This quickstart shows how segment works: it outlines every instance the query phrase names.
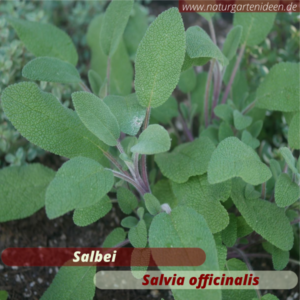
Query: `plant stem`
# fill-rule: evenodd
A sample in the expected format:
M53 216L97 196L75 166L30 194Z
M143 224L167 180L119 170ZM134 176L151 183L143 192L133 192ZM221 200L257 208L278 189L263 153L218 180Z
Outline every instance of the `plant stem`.
M221 103L224 104L226 103L227 98L230 91L236 74L240 64L242 57L244 53L246 44L243 44L241 48L240 49L239 54L238 56L233 70L228 84L226 87Z
M216 45L216 37L214 28L212 20L210 19L208 22L211 35L213 41Z
M142 187L146 190L147 190L147 187L142 179L140 175L139 166L139 154L137 153L135 153L134 158L134 169L135 177Z
M188 140L188 141L192 141L194 140L193 136L186 123L181 113L180 113L179 117L182 125L183 126L183 130Z
M264 182L263 184L262 182L261 194L261 198L264 199L266 198L266 182Z
M212 79L213 69L214 68L215 60L211 61L213 62L210 62L210 66L207 80L206 84L205 97L204 108L205 126L206 128L209 124L209 100L210 88L210 84Z
M291 222L291 226L292 225L300 223L300 218L296 219Z
M125 175L130 177L130 174L126 171L123 170L122 167L117 161L111 154L107 152L103 152L104 155Z
M85 83L81 81L79 84L82 89L83 90L87 92L92 93L92 91L87 87Z
M214 109L217 105L218 104L219 96L221 88L221 74L219 64L217 61L216 66L216 72L214 72L215 76L214 77L214 86L213 101L211 113L211 117L212 119L215 118Z
M254 108L256 103L256 100L254 101L247 106L242 112L242 114L246 115L244 114L246 114Z

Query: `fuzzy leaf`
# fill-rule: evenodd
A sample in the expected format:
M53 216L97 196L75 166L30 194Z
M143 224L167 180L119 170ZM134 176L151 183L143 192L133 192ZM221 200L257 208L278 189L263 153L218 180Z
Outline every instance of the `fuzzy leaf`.
M177 206L178 204L178 200L176 196L174 195L170 181L166 179L162 179L155 183L155 184L152 189L153 195L158 198L156 199L161 199L160 202L162 204L166 203L170 205L171 208L173 208Z
M121 222L121 225L126 228L131 228L137 225L139 221L138 220L137 218L132 216L127 216L129 217L125 217Z
M94 278L96 271L96 266L78 267L73 266L71 267L61 267L50 286L40 299L43 300L83 300L81 299L91 300L94 298L95 292Z
M196 106L196 112L200 113L203 117L204 119L204 104L205 94L207 79L208 74L206 72L202 72L198 74L197 75L197 81L195 89L191 92L191 99L192 105ZM210 96L212 95L213 89L213 84L211 84L210 92Z
M287 265L289 261L289 252L287 251L283 251L268 242L263 242L262 244L264 249L269 253L272 255L272 260L274 269L276 270L280 270L284 269Z
M243 27L238 25L238 26L233 27L227 35L226 39L223 46L223 53L226 58L230 61L236 54L236 52L240 43Z
M138 205L138 202L136 196L129 190L125 188L119 188L117 191L117 197L120 208L125 214L129 214L134 210L135 210Z
M229 221L228 214L226 210L220 202L221 201L226 201L230 195L231 187L231 181L214 185L208 183L206 174L201 176L196 176L191 178L186 182L181 184L173 183L172 185L174 193L179 201L179 205L187 206L192 208L198 213L202 215L205 219L212 233L220 232L222 230L228 225Z
M259 198L261 194L257 191L255 190L254 186L253 186L249 184L247 184L245 188L245 195L244 193L245 198L250 200L251 199L255 199Z
M230 125L226 122L222 122L219 127L218 138L220 142L225 139L229 137L234 136L234 133Z
M162 126L154 124L155 125L149 125L140 135L138 139L138 143L130 149L133 153L148 154L155 154L168 151L169 150L171 145L171 141L168 133Z
M259 86L257 90L256 97L257 100L256 107L272 110L286 112L292 112L300 110L299 100L300 96L299 75L299 63L281 62L272 67L270 71L267 75L264 80ZM263 20L262 16L259 17Z
M18 84L12 85L5 89L2 95L2 104L5 114L21 134L28 140L46 150L65 157L72 158L78 156L83 156L92 158L99 161L103 158L102 152L107 150L107 146L100 141L92 134L83 125L75 112L62 106L53 95L41 91L36 84L28 82L23 82Z
M121 131L125 133L133 136L137 134L142 124L145 117L146 111L138 102L135 93L125 97L117 96L108 96L104 99L104 103L109 107L111 111L118 121Z
M237 239L237 222L235 214L231 213L229 215L229 223L227 227L221 232L222 240L227 247L233 247Z
M166 102L159 107L155 108L151 110L151 118L153 117L156 121L162 124L169 124L173 118L178 116L178 106L177 102L175 98L171 96Z
M214 112L216 116L217 116L221 119L230 124L233 124L233 110L229 104L219 104L221 105L217 105L214 109Z
M222 182L234 177L240 177L249 184L256 185L265 182L271 177L271 173L268 167L260 161L259 157L253 149L245 144L235 137L229 137L221 142L213 153L208 166L208 180L211 184Z
M50 57L39 57L26 64L22 71L22 75L27 78L34 81L58 82L61 83L73 83L73 84L81 82L80 76L76 68L71 64L62 60L56 58Z
M104 169L99 163L91 159L82 157L78 157L70 160L63 165L57 172L55 177L48 187L46 193L46 198L45 203L47 216L51 219L58 217L74 209L88 207L98 202L109 192L113 185L114 179L112 172Z
M215 148L214 144L207 138L202 138L202 137L192 142L183 144L178 146L174 149L172 153L161 154L155 156L155 160L164 176L165 176L173 181L178 183L182 183L187 181L189 177L197 175L202 175L207 171L208 163Z
M284 173L282 173L278 178L275 185L275 200L276 204L280 207L284 207L289 206L296 202L299 199L300 195L300 189L298 185L290 179L289 175Z
M276 181L279 176L282 172L280 164L277 160L271 159L269 162L270 168L273 176L275 180Z
M73 216L73 220L76 225L79 226L86 226L91 224L95 222L106 215L112 208L112 203L108 196L104 196L102 199L93 205L83 208L75 209Z
M250 125L248 129L247 129L251 134L254 138L257 138L261 131L263 126L263 121L261 120L259 120Z
M178 84L179 89L184 93L188 93L192 91L196 86L196 76L195 72L193 68L189 68L181 73L180 76Z
M246 128L251 124L252 120L252 118L248 116L245 116L237 110L234 110L233 114L234 120L234 125L237 130L242 130Z
M300 113L297 113L292 119L292 120L289 126L288 136L288 140L289 146L293 149L300 149Z
M89 83L94 94L99 95L100 90L102 83L101 77L100 76L97 72L93 70L89 70L88 73L88 77Z
M7 300L7 299L9 295L7 292L8 291L3 290L0 290L0 300Z
M139 207L137 210L137 214L140 219L143 219L145 211L144 207Z
M254 149L255 149L260 145L260 141L252 136L250 132L246 130L244 130L242 134L242 139L241 137L242 142L243 142L247 145Z
M267 294L265 295L260 299L263 300L279 300L277 297L271 294ZM254 298L251 300L260 300L258 298Z
M29 165L8 167L1 169L0 174L1 189L0 190L0 204L1 208L0 213L0 222L4 222L12 220L21 219L30 216L44 206L46 189L49 184L55 175L54 171L39 164L33 164Z
M268 241L280 249L286 251L290 250L292 247L294 238L292 228L287 217L286 217L284 209L278 207L274 204L262 199L254 199L248 200L244 198L243 193L245 186L241 179L234 179L232 186L232 199L237 208L246 221L254 230Z
M243 216L239 216L236 218L237 224L237 238L242 238L248 235L253 232L252 228L249 226Z
M119 227L113 229L105 239L105 240L103 243L102 248L111 248L124 241L126 237L126 233L123 228Z
M77 92L72 94L72 99L76 110L81 120L88 129L96 136L105 143L111 146L115 146L120 135L120 130L118 122L108 106L104 102L103 100L90 93L86 92Z
M141 105L145 107L157 107L163 104L170 97L178 82L185 53L185 35L183 23L181 16L177 8L173 8L161 13L149 27L138 48L136 58L135 69L136 67L135 84L136 94Z
M190 58L198 58L202 57L209 58L213 58L219 61L223 65L227 65L228 61L219 48L213 42L207 33L203 29L198 26L192 26L186 31L186 35L187 53Z
M159 201L153 194L147 193L143 196L145 200L145 205L147 209L151 215L155 215L161 212L161 206Z
M178 206L170 213L172 214L161 213L155 216L151 224L149 232L149 244L151 248L172 248L170 247L179 248L199 247L203 249L206 254L206 260L201 266L191 267L161 267L162 270L172 270L181 271L194 270L194 271L209 270L213 271L219 269L217 251L213 235L207 225L205 219L191 208L183 206ZM177 299L201 300L205 299L216 300L221 300L221 291L204 290L198 291L200 290L173 290L174 298Z
M257 13L246 13L235 13L234 18L234 26L240 25L243 29L242 31L241 44L246 43L247 46L254 46L260 44L266 37L272 29L276 13L268 13L270 12L264 13L261 12Z
M142 248L146 247L147 243L147 229L146 224L144 220L140 220L136 226L131 228L130 229L128 235L129 240L132 245L136 248Z
M77 64L78 58L77 52L71 39L65 32L50 24L46 24L44 23L27 21L9 17L8 21L13 27L21 40L25 45L27 49L37 57L43 56L54 57L70 63L75 66Z
M190 58L188 54L186 52L185 55L184 63L183 63L181 71L183 72L189 69L194 66L200 66L204 65L208 62L209 62L211 58L209 57L208 57ZM199 74L201 74L200 72Z
M222 270L224 269L226 261L227 255L227 247L223 245L222 241L221 232L214 234L215 244L216 242L216 247L218 255L218 259L219 269Z
M291 170L294 174L298 174L298 171L296 167L296 160L292 153L290 149L286 147L281 147L279 150L280 153Z
M100 44L104 52L107 56L111 57L116 50L118 45L120 41L126 26L133 6L134 1L132 0L120 1L116 0L112 0L107 8L104 16L103 23L101 29L100 40Z

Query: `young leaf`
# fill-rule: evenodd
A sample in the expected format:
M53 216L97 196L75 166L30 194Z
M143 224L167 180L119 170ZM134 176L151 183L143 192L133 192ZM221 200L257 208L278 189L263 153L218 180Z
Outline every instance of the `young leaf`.
M114 178L112 172L104 169L99 163L91 159L82 157L78 157L70 160L63 165L57 172L55 177L48 187L46 193L46 198L45 203L47 216L51 219L58 217L74 209L83 208L88 207L96 203L108 193L112 187L114 182Z
M268 167L262 163L259 157L253 149L245 144L235 137L229 137L221 142L213 153L208 166L208 180L211 184L222 182L234 177L240 177L249 184L256 185L265 182L271 177L271 173Z
M249 184L247 184L245 188L245 192L244 194L246 199L251 200L251 199L255 199L259 198L261 194L257 191L255 190L254 186L253 186Z
M287 251L291 249L293 245L293 240L294 240L292 228L288 219L285 214L284 209L278 207L274 204L261 199L254 199L248 200L243 197L245 185L241 179L233 179L232 186L232 199L237 208L246 221L252 228L254 230L268 241L283 251Z
M147 209L151 215L155 215L161 212L161 205L159 201L153 194L147 193L145 194L144 195L145 205Z
M131 228L130 229L128 235L129 240L132 245L136 248L142 248L146 247L147 243L147 229L146 224L144 220L140 220L136 226Z
M276 13L261 13L263 12L255 13L246 13L235 13L234 18L234 26L240 25L243 29L242 31L241 44L246 43L247 46L253 46L257 45L263 41L272 29Z
M39 57L32 60L26 64L22 71L22 75L26 78L35 81L57 82L62 83L73 83L73 84L81 82L80 76L77 70L73 65L69 63L56 58L50 57Z
M21 219L30 216L44 206L46 189L49 184L55 175L54 171L39 164L33 164L29 165L8 167L1 169L0 174L1 189L0 190L0 204L1 208L0 213L0 222L4 222L17 219Z
M196 86L196 76L195 72L193 68L189 68L181 73L180 76L178 84L179 89L184 93L188 93L192 91Z
M118 122L108 106L103 102L103 100L90 93L86 92L76 92L72 94L72 99L76 110L81 120L88 129L96 136L105 143L111 146L115 146L120 135L120 130Z
M215 115L229 124L233 124L233 110L229 104L220 104L215 107L214 110Z
M93 70L89 70L88 73L88 77L89 83L93 92L95 95L99 95L100 90L102 83L101 77L100 76L97 72Z
M262 120L258 120L251 124L247 130L249 131L254 138L257 138L261 131L263 126L263 122Z
M241 137L242 142L243 142L247 145L254 149L255 149L260 145L260 141L257 139L253 137L252 136L250 132L246 130L244 130L242 134L242 139Z
M223 53L226 58L227 56L228 61L230 61L236 54L236 52L240 43L243 27L238 25L238 26L233 27L227 35L226 39L223 46Z
M18 84L12 85L5 89L2 95L2 104L5 114L21 134L30 141L35 144L46 150L65 157L72 158L78 156L83 156L92 158L99 161L103 158L102 152L107 150L107 146L100 141L91 133L83 125L75 112L62 106L53 95L41 91L36 84L28 82L23 82Z
M114 54L120 41L128 21L133 5L133 0L120 1L116 0L112 0L106 10L101 28L100 39L100 44L105 54L110 57Z
M233 247L237 239L237 222L235 214L231 213L229 215L229 223L227 227L221 232L222 240L227 247Z
M61 30L50 24L27 21L9 17L8 21L13 27L21 40L25 45L27 49L31 52L37 57L43 56L54 57L70 63L75 66L77 64L78 58L77 52L71 39L66 33Z
M292 205L295 202L299 199L300 195L300 189L298 185L290 179L290 178L288 174L282 173L278 178L275 185L275 200L276 204L280 207L284 207Z
M109 107L111 111L118 121L121 131L125 133L133 136L137 134L142 124L146 114L145 108L141 107L137 100L136 94L132 94L125 97L117 96L108 96L103 100L105 104Z
M155 184L152 189L153 195L158 198L156 199L161 199L161 204L168 203L171 208L175 208L178 204L178 200L176 196L174 194L172 189L171 182L167 179L162 179L155 183Z
M180 183L186 182L190 176L201 175L206 172L208 167L208 163L215 148L214 144L206 137L202 138L202 137L192 142L183 144L178 146L174 149L172 153L161 154L155 156L155 161L158 165L163 175L175 182Z
M219 127L218 137L219 141L220 142L225 139L229 137L235 136L234 135L234 133L230 125L226 122L222 122Z
M267 75L263 82L258 87L256 95L256 107L272 110L286 112L294 112L300 110L299 100L300 96L299 75L299 63L281 62L272 67L270 71Z
M130 149L133 153L146 154L155 154L168 151L169 150L171 145L171 141L168 133L162 126L154 124L155 125L149 125L140 135L138 139L138 143Z
M191 271L209 270L214 271L219 269L217 251L213 235L207 225L205 219L191 208L183 206L178 206L170 213L172 214L161 213L155 216L151 224L149 232L149 244L151 248L181 248L198 247L204 250L206 254L206 260L201 266L189 267L161 267L162 270ZM217 290L214 291L210 290L172 290L175 299L182 299L197 300L202 299L221 300L221 291Z
M133 209L134 211L138 205L138 202L136 196L129 190L125 188L119 188L117 191L117 197L120 208L125 214L128 214L132 213Z
M248 235L253 232L253 230L247 223L243 216L239 216L236 218L237 222L237 238L242 238Z
M0 292L0 300L7 300L7 299L9 295L7 292L8 291L2 290Z
M300 113L296 113L298 114L295 114L289 126L288 137L288 142L290 147L294 149L300 149Z
M234 120L234 125L237 130L242 130L246 128L251 124L252 120L252 118L248 116L245 116L237 110L234 110L233 114Z
M91 300L94 298L95 292L94 278L96 271L96 266L92 266L84 267L83 266L79 267L71 266L73 267L61 267L50 286L40 299L43 300L83 300L81 299Z
M112 203L108 196L104 196L102 199L93 205L83 208L79 208L74 210L73 219L74 223L78 226L86 226L91 224L95 222L106 215L112 208Z
M269 162L270 168L275 181L276 181L279 176L282 172L282 170L280 164L277 160L273 159L272 158Z
M227 65L228 61L219 48L214 43L209 36L203 29L198 26L192 26L186 31L186 35L187 53L190 58L198 58L202 57L209 58L213 58L219 61L223 65Z
M106 237L104 242L103 243L102 248L111 248L115 246L124 241L126 237L126 233L123 228L119 227L117 227L109 233L110 234Z
M157 107L161 105L168 99L175 88L178 82L185 53L185 35L183 23L181 16L177 8L172 8L159 15L153 23L149 27L139 46L137 51L135 69L136 67L135 84L136 94L141 105L145 107Z
M132 216L127 216L129 217L125 217L121 222L121 225L126 228L131 228L137 225L139 221L138 220L137 218Z
M296 167L296 160L292 153L290 149L286 147L281 147L279 150L280 153L291 170L294 174L298 174L298 171Z
M201 176L196 176L192 177L186 182L181 184L173 183L172 185L174 193L179 201L179 205L187 206L192 208L198 213L204 217L212 233L220 232L222 230L228 225L229 221L228 214L226 210L220 202L221 201L226 201L230 195L231 187L231 181L226 182L214 185L208 183L206 174Z
M145 211L144 207L139 207L137 211L137 214L140 219L143 219Z
M173 118L178 116L178 106L177 102L175 98L171 96L166 102L159 107L151 110L151 119L153 118L158 122L162 124L169 124Z

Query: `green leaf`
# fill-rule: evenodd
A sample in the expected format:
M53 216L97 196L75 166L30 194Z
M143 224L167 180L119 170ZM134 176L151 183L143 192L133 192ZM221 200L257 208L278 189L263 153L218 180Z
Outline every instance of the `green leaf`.
M177 8L173 8L161 13L149 27L145 35L140 43L137 51L135 67L136 71L135 80L135 87L137 96L141 105L145 107L157 107L161 105L170 97L178 82L185 53L185 35L183 23L181 16Z
M128 235L129 240L132 245L136 248L142 248L146 247L147 243L147 229L146 224L144 220L140 220L136 226L131 228L130 229Z
M121 222L121 225L126 228L131 228L137 225L139 221L138 220L137 218L132 216L127 216L129 217L125 217Z
M117 191L117 197L120 208L125 214L129 214L138 207L138 202L136 196L129 190L125 188L119 188Z
M82 157L78 157L70 160L61 167L56 174L55 177L48 187L46 193L46 198L45 203L47 216L51 219L58 217L74 209L83 208L88 207L98 202L109 192L113 185L114 179L112 172L104 169L99 163L91 159Z
M260 141L252 136L250 132L246 130L244 130L242 134L242 139L241 137L242 142L243 142L247 145L254 149L255 149L260 146Z
M53 95L41 91L36 84L28 82L23 82L18 84L12 85L5 89L2 95L2 104L5 114L21 134L28 140L46 150L65 157L72 158L78 156L83 156L92 158L96 160L101 160L103 156L102 152L107 150L107 146L100 141L91 133L83 125L75 112L62 106Z
M242 31L241 44L246 43L247 46L254 46L260 44L267 36L272 29L276 13L268 13L270 12L264 13L261 12L257 13L246 13L235 13L234 16L234 23L233 21L234 26L240 25L243 29Z
M220 104L215 107L214 110L215 115L229 124L233 124L233 110L229 104Z
M120 135L120 130L118 122L116 118L111 111L109 107L105 104L103 100L90 93L86 92L76 92L72 94L72 99L76 110L81 120L88 129L96 136L105 143L111 146L115 146Z
M208 163L215 148L214 144L207 138L199 138L192 142L179 145L174 149L172 153L161 154L155 156L155 161L158 165L163 175L175 182L180 183L186 182L191 176L200 175L204 174L207 170L208 166Z
M78 58L77 52L71 39L65 32L50 24L46 24L44 23L27 21L10 17L7 20L13 27L21 40L25 45L27 49L37 57L44 56L54 57L70 63L70 64L75 65L77 64Z
M54 171L39 164L33 164L29 165L8 167L1 169L0 174L1 189L0 190L0 204L1 208L0 213L0 222L3 222L12 220L25 218L33 214L44 206L44 202L46 189L49 184L54 177L55 173Z
M94 94L99 95L100 90L102 82L100 75L95 71L93 70L89 70L88 73L88 77L89 83Z
M205 18L207 21L210 21L215 14L215 12L208 12L202 13L204 12L198 12L198 14Z
M272 255L272 260L274 269L276 270L280 270L284 269L287 265L289 261L289 252L287 251L283 251L273 245L268 242L263 242L262 244L264 249L269 253Z
M153 125L149 125L140 135L138 139L138 143L130 149L133 153L148 154L155 154L168 151L169 150L171 145L171 141L168 133L162 126L155 124Z
M218 138L220 142L225 139L229 137L230 137L234 136L234 133L230 125L226 122L222 122L219 127Z
M83 300L81 299L91 300L94 298L95 292L94 278L96 271L96 266L78 267L73 266L71 267L61 267L50 286L40 299L43 300Z
M214 238L215 240L218 257L218 262L220 271L221 270L223 270L225 266L227 255L227 247L223 245L222 241L221 232L214 234Z
M288 137L288 142L290 147L294 149L300 149L300 113L296 113L298 114L295 114L289 126Z
M253 199L249 200L244 198L243 191L246 185L239 179L234 179L232 186L232 199L237 208L246 221L252 228L254 230L268 241L280 249L286 251L290 250L292 247L294 238L292 228L288 219L285 214L284 209L276 207L276 204L260 199Z
M209 270L214 271L219 269L216 245L212 234L204 218L191 208L183 206L179 206L172 210L171 214L161 213L155 216L151 224L149 232L149 244L151 248L181 248L198 247L204 250L206 254L206 260L201 266L189 267L161 267L160 270L193 271ZM221 300L221 291L203 290L172 290L175 299L204 300Z
M86 226L91 224L95 222L106 215L112 208L112 203L108 196L104 196L102 199L93 205L83 208L79 208L74 210L73 219L74 223L78 226Z
M155 184L152 189L153 195L158 198L156 199L161 199L160 202L162 204L166 203L170 205L171 209L172 208L176 207L178 203L178 199L177 198L174 194L172 189L171 182L167 179L162 179L155 183Z
M111 111L118 121L119 122L120 130L125 133L133 136L137 134L144 120L146 114L146 110L138 103L137 99L136 94L132 94L126 97L116 96L108 96L103 100L105 104L109 107Z
M112 0L106 10L101 28L101 34L100 43L104 53L108 56L111 57L116 50L119 43L121 39L129 18L133 5L134 1L130 0L124 1Z
M69 63L56 58L50 57L39 57L32 60L26 64L22 71L22 75L27 78L34 81L58 82L61 83L71 83L75 84L81 82L80 76L77 70L73 65Z
M161 212L161 205L159 201L153 194L147 193L145 194L144 195L145 205L147 209L151 215L155 215Z
M256 107L272 110L286 112L290 112L299 111L300 107L299 102L300 95L299 78L299 63L281 62L272 67L262 83L258 87L256 95Z
M227 227L221 232L222 240L227 247L232 247L234 246L237 239L237 222L235 214L231 213L229 215L229 223Z
M182 67L181 71L183 72L194 66L201 66L206 64L211 58L209 57L189 58L191 57L186 53L185 54L185 58ZM201 74L200 72L199 74Z
M237 224L237 238L242 238L248 235L253 232L252 228L249 226L243 216L239 216L236 218Z
M233 27L227 35L226 39L223 46L223 53L226 58L230 61L236 54L236 52L240 43L241 38L243 29L242 26L238 26L240 25Z
M137 214L140 219L143 219L145 211L144 207L139 207L137 211Z
M228 290L226 289L222 290L222 300L236 300L234 299L241 300L247 300L251 299L256 296L256 293L253 287L253 290L241 290L243 289L237 290ZM225 271L248 271L248 269L245 263L237 259L233 258L234 259L229 259L226 263Z
M260 299L263 300L279 300L277 297L271 294L267 294L265 295ZM251 300L260 300L258 298L254 298Z
M237 130L242 130L248 127L252 122L252 118L248 116L245 116L237 110L234 110L233 114L234 120L234 125Z
M288 166L294 174L298 174L298 171L296 167L296 160L292 153L290 149L286 147L281 147L279 150L280 153L284 159Z
M173 183L172 185L174 193L179 201L179 205L187 206L192 208L198 213L204 217L212 233L220 232L222 230L228 225L229 221L228 214L226 210L220 202L221 201L226 201L230 195L231 187L231 181L214 185L208 183L206 175L192 177L186 182L181 184Z
M143 11L142 6L137 3L134 3L133 8L133 12L129 18L129 20L126 27L123 35L127 50L131 58L135 57L138 46L144 35L147 30L148 24L147 16L145 12Z
M282 173L278 178L275 185L275 200L276 204L280 207L284 207L289 206L296 202L299 199L300 195L300 188L296 183L291 180L288 174Z
M204 30L198 26L193 26L188 28L186 32L186 44L187 50L186 48L187 53L190 58L198 58L202 57L209 58L213 58L219 61L223 65L227 65L228 61L221 51Z
M256 185L265 182L271 177L271 173L268 167L262 163L259 157L253 149L245 144L235 137L229 137L221 142L213 153L208 166L208 180L211 184L222 182L234 177L240 177L249 184Z
M153 118L158 122L162 124L168 124L171 122L172 118L177 117L179 113L178 112L178 106L177 102L175 98L171 96L168 100L159 107L155 108L151 110L151 118Z
M272 172L272 174L275 180L277 180L277 179L282 172L280 164L277 160L271 159L269 162L270 168Z
M7 300L7 299L9 295L7 292L8 291L2 290L0 292L0 300Z
M178 84L179 89L184 93L188 93L192 91L196 86L196 76L195 72L193 68L189 68L181 73L180 76Z
M105 239L105 240L103 243L102 248L111 248L115 246L124 241L126 237L126 233L123 228L119 227L118 227L114 229L113 229Z
M263 126L263 121L261 120L259 120L251 124L247 130L249 131L254 138L257 138L261 131Z
M133 73L133 68L124 43L123 40L121 40L115 52L110 59L110 71L109 90L111 94L116 95L126 95L130 94L132 89ZM102 83L104 83L107 74L107 65L108 57L104 53L101 46L100 41L100 34L102 26L104 15L99 15L93 19L89 26L87 34L87 42L92 51L91 58L91 69L98 73L102 79Z
M255 190L254 186L253 186L249 184L247 184L245 188L245 195L244 193L245 198L249 200L252 199L256 199L260 197L261 193L259 193L259 192Z

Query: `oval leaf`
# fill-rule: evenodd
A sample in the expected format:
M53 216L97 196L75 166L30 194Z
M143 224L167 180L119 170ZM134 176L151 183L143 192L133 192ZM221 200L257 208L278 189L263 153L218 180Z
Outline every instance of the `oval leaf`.
M223 53L228 60L230 61L236 54L236 52L240 43L243 27L238 25L231 29L227 36L223 46Z

